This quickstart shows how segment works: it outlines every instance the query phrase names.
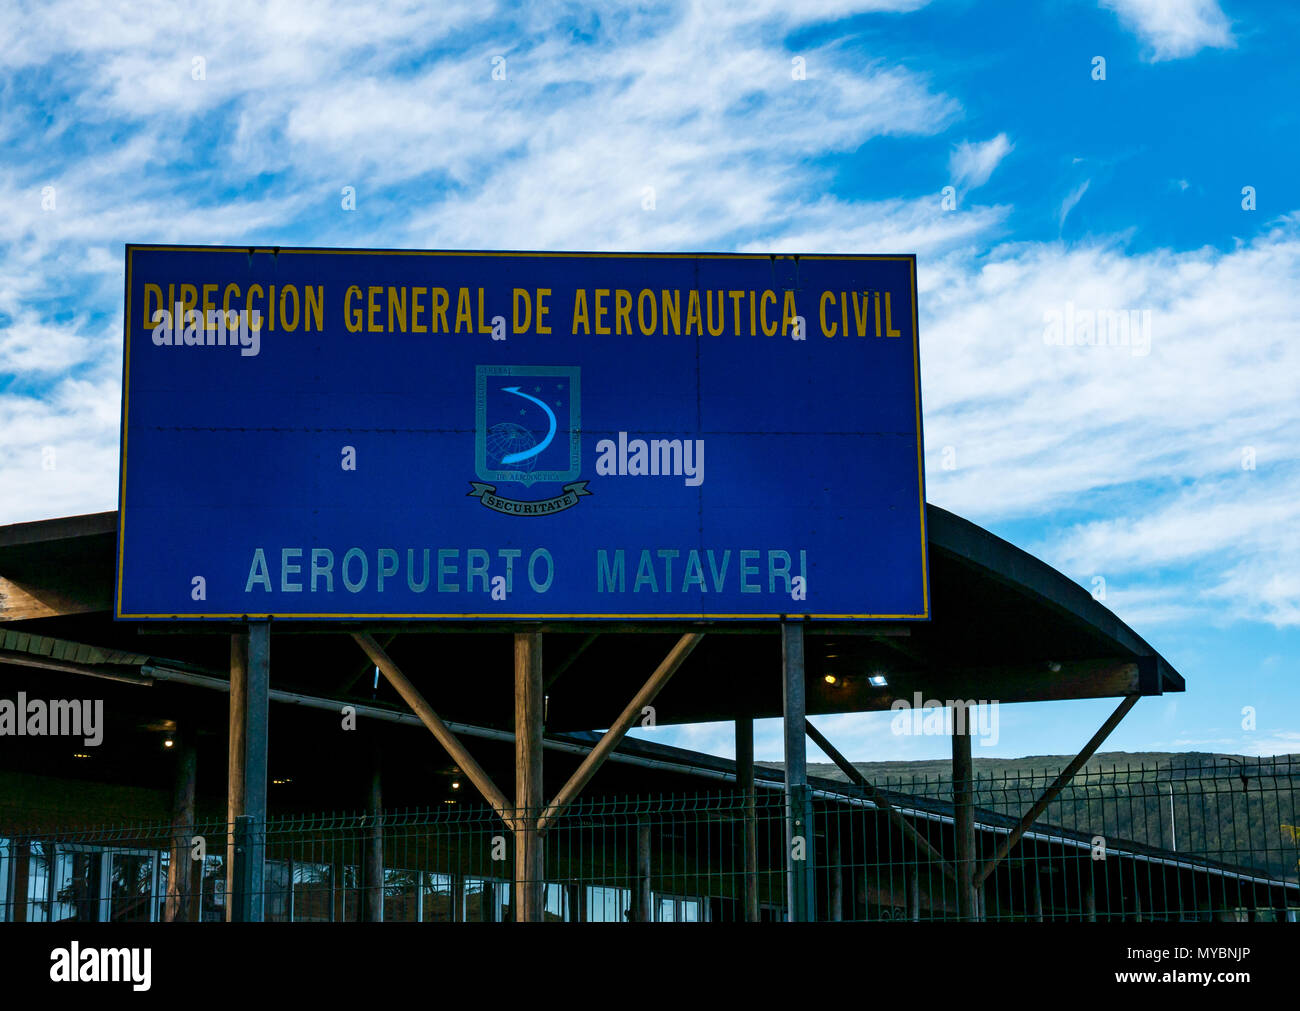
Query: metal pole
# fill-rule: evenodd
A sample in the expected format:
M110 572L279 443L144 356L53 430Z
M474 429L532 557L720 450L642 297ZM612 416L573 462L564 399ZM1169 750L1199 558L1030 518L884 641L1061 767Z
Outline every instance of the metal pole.
M243 814L249 817L246 856L248 863L244 884L249 890L247 909L251 922L260 922L264 919L265 843L267 808L267 763L268 745L270 626L266 621L249 624L244 753L244 795Z
M751 717L737 718L735 726L736 744L737 779L742 799L742 837L744 878L742 918L745 922L758 922L760 917L757 872L757 832L756 787L754 775L753 721Z
M970 714L970 708L964 704L951 706L952 725L952 786L954 806L954 826L956 838L957 901L959 918L964 921L974 919L976 911L974 886L975 842L973 791L973 762L968 722Z
M246 815L240 815L234 821L232 828L232 844L233 860L231 870L233 885L228 901L228 916L234 922L255 922L254 900L256 896L260 907L260 889L255 888L252 880L253 858L250 851L254 834L252 824L254 819ZM262 919L258 909L256 920Z
M786 802L786 855L790 922L811 922L814 918L812 878L814 837L812 829L810 796L807 783L806 762L804 629L801 624L785 622L781 625L783 673L783 714Z
M651 825L648 817L643 817L638 821L636 843L637 871L635 904L640 913L634 917L640 922L654 922L655 916L652 901L651 876Z
M1171 850L1177 853L1176 836L1176 827L1174 811L1174 801L1173 796L1172 783L1166 783L1169 793L1170 826L1171 832Z

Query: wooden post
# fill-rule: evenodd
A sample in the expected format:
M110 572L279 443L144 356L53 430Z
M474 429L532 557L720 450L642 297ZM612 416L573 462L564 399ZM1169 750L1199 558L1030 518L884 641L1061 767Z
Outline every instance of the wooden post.
M1032 878L1032 918L1034 922L1043 922L1043 905L1040 873L1037 867L1034 866Z
M1096 922L1096 908L1094 884L1089 874L1089 879L1084 882L1082 902L1083 907L1084 919L1088 922Z
M538 822L544 802L542 772L543 702L542 639L539 633L515 633L514 640L516 770L514 909L516 922L540 922L543 918L542 892L544 869L542 838L538 830Z
M757 834L756 787L754 774L753 717L738 718L735 723L737 775L738 786L742 800L742 828L743 872L742 919L746 922L758 922L760 917L757 870Z
M181 738L174 780L172 816L172 840L170 849L163 915L165 922L183 922L191 917L190 898L193 880L190 843L194 830L197 751L192 741Z
M843 875L841 841L837 816L832 816L827 819L826 826L828 837L828 853L830 880L829 917L832 922L841 922L843 918Z
M972 920L975 915L974 876L975 850L975 838L973 792L973 764L969 721L970 707L964 704L951 706L952 728L952 785L954 804L954 827L956 835L956 878L958 917L962 920Z
M914 866L908 869L907 880L907 897L908 919L915 923L920 921L920 893L918 868Z
M785 765L787 890L790 922L808 922L814 920L812 883L814 838L811 821L811 806L807 783L806 764L804 629L801 624L785 622L781 626L783 672L783 718Z
M364 842L363 885L363 921L368 922L382 922L384 918L384 868L382 810L382 777L380 744L375 739L372 743L372 755L367 803L368 824Z
M248 634L246 629L231 636L229 712L227 810L227 843L225 867L225 915L227 922L232 920L234 912L235 881L234 877L235 847L234 829L236 818L244 814L244 800L248 649Z

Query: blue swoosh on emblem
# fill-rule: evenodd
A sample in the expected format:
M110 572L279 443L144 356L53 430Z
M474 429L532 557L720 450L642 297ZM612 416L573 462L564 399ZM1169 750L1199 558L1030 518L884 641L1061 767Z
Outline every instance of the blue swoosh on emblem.
M502 464L511 464L521 462L542 453L552 442L557 432L557 421L555 415L549 406L543 401L521 391L519 387L503 387L503 391L515 394L536 404L544 410L549 420L549 431L543 440L529 450L505 455L501 459Z

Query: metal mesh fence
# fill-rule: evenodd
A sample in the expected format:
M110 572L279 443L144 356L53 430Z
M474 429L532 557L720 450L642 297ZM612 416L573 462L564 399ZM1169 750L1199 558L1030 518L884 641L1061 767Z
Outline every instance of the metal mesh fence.
M874 793L851 785L814 781L812 831L788 839L784 794L764 783L750 805L741 792L580 799L543 836L542 880L516 875L514 831L489 808L462 801L435 809L273 817L260 829L217 822L183 825L156 823L27 831L0 826L0 919L30 921L221 921L246 915L271 921L509 922L526 894L543 920L572 922L781 920L787 917L788 866L811 871L815 917L820 920L995 920L1294 919L1300 901L1296 782L1300 761L1287 759L1207 760L1181 768L1127 767L1085 772L1076 777L996 866L990 865L998 846L1054 776L975 776L974 857L958 862L952 779L918 776L876 782ZM963 914L957 882L977 880L969 913ZM260 863L263 877L236 884L237 874ZM524 824L536 824L536 812L523 812Z

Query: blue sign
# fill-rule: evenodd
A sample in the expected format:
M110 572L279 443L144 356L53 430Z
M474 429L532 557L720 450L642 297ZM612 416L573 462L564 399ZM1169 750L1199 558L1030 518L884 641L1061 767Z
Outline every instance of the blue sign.
M928 618L915 257L453 252L127 246L117 617L136 621L240 618L467 620L896 620Z

